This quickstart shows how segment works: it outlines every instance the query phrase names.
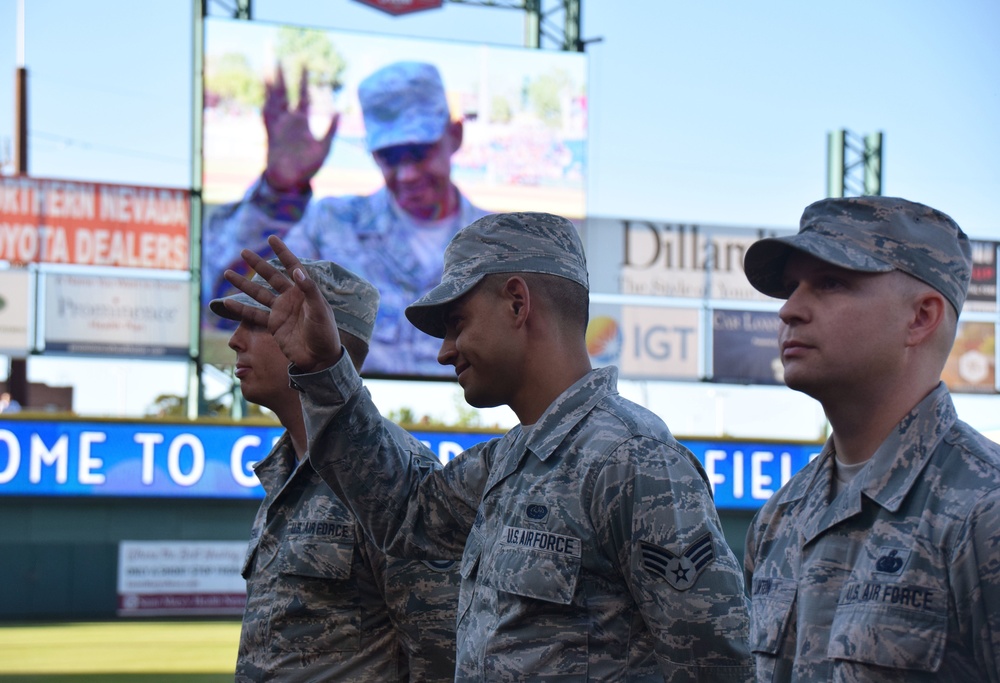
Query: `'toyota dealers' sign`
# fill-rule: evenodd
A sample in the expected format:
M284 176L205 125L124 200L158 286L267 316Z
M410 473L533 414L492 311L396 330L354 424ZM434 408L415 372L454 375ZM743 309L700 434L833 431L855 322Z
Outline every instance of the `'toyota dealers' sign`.
M186 190L42 179L23 176L0 177L0 259L17 263L43 263L110 266L175 270L187 270L189 266L190 193Z

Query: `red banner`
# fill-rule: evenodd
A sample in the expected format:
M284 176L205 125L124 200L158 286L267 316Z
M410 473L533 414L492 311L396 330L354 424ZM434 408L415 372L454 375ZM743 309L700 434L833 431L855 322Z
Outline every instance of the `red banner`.
M356 1L388 13L394 15L402 15L424 10L440 8L444 0L356 0Z
M43 179L20 176L0 176L0 259L18 263L51 263L179 270L189 269L190 192L186 190Z

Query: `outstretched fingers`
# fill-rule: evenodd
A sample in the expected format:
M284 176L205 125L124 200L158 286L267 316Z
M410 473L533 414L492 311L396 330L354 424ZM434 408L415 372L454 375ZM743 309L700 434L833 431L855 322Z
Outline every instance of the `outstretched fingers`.
M268 244L287 272L294 278L295 282L308 297L311 289L318 297L319 293L314 283L307 277L299 259L277 235L270 235L268 239ZM278 293L286 290L279 288L278 284L271 279L266 271L270 271L284 279L286 288L289 283L287 279L272 266L264 261L265 271L257 270Z
M304 114L308 115L310 100L309 102L308 79L308 71L307 67L303 66L300 77L299 92L298 111Z
M273 308L269 328L288 358L302 370L312 372L333 365L341 356L342 350L334 312L320 288L308 275L299 260L278 236L270 236L267 242L291 278L280 285L268 275L274 268L268 264L259 272L279 293L278 300Z
M288 107L287 90L284 80L282 68L279 63L276 67L276 73L273 82L265 82L265 97L263 109L263 115L266 123L270 124L286 112Z
M263 305L269 307L273 304L275 297L274 293L257 283L252 281L242 274L228 268L224 273L226 280L235 287Z
M320 288L308 275L299 260L278 236L271 236L267 242L279 260L284 272L252 250L244 249L241 254L248 266L267 282L267 286L247 278L232 270L225 271L225 277L232 285L267 309L265 310L230 300L225 303L227 309L245 321L267 328L286 357L302 371L313 372L329 367L342 357L342 349L333 310Z
M231 297L225 297L222 302L226 309L235 315L237 319L256 326L267 327L269 316L269 310L248 305ZM235 287L254 299L266 306L271 306L268 302L274 300L274 295L265 288L249 280L243 275L228 268L224 273L224 278Z
M241 256L247 264L251 270L255 272L267 281L274 290L279 293L287 289L289 285L287 277L267 261L264 257L250 249L242 249Z

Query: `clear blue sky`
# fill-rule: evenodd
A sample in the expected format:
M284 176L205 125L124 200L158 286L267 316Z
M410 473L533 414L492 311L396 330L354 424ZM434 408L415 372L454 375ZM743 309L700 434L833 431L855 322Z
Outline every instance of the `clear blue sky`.
M734 0L698 3L663 0L583 0L583 37L602 40L590 45L590 150L587 211L592 215L741 226L794 227L803 207L826 193L826 133L843 127L860 134L884 132L884 193L921 201L950 213L972 237L1000 240L1000 4L994 0L882 0L745 2ZM30 173L35 176L182 187L190 185L192 8L185 0L26 0L25 54L30 76ZM349 0L254 0L255 19L362 31L522 46L525 16L519 11L454 5L397 19ZM0 0L0 141L13 136L13 74L15 69L17 0ZM210 14L223 15L225 3L210 2Z

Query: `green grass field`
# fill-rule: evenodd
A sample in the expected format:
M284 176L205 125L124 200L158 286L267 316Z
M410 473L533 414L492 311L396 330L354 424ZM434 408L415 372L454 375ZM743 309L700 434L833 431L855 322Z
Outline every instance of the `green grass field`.
M233 680L240 626L238 621L112 621L108 622L34 624L0 624L0 683L220 683Z

